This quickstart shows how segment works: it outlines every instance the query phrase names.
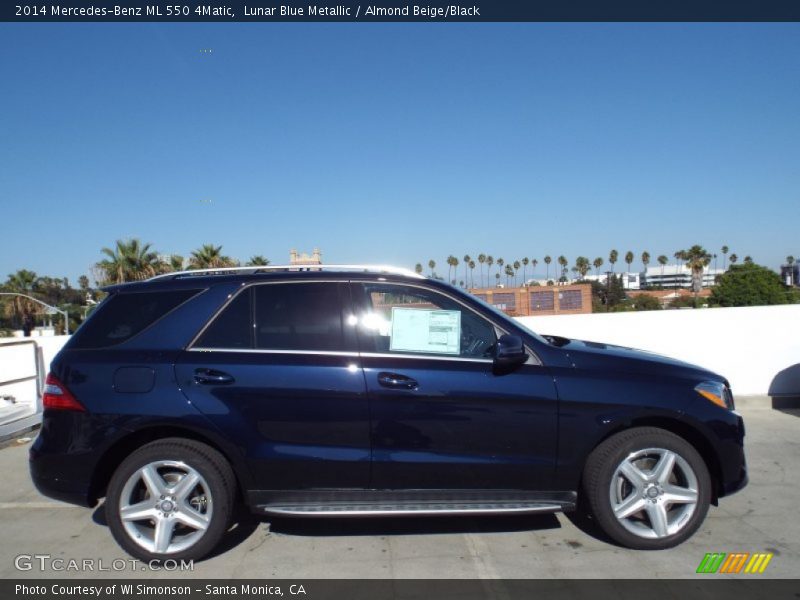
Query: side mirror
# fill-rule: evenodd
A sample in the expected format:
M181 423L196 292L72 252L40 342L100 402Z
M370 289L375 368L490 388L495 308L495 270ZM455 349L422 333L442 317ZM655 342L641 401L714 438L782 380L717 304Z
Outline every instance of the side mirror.
M507 372L525 363L528 357L522 340L519 336L504 334L498 340L496 346L494 360L494 368L496 371Z

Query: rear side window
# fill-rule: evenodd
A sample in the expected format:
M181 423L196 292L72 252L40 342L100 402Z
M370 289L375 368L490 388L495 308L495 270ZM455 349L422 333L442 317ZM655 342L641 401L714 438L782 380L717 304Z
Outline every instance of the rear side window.
M332 351L355 350L356 346L354 332L346 330L342 314L343 297L348 297L349 292L346 284L327 282L309 282L303 283L255 285L239 294L211 323L193 346L203 349L246 349L298 351Z
M199 290L172 290L170 291L126 293L117 293L108 298L91 318L76 332L71 344L73 348L82 349L109 347L123 343L153 324L176 307L201 291Z

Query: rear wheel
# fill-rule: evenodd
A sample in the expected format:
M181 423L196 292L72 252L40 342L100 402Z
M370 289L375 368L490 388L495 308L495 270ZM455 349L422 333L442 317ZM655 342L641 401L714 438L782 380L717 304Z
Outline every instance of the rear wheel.
M230 521L234 498L234 476L225 458L213 448L193 440L170 438L147 444L125 459L111 478L105 505L107 521L116 540L128 553L144 561L171 559L199 559L212 550L224 534Z
M707 513L711 495L711 479L704 461L691 444L673 433L657 428L642 427L628 430L615 435L601 443L592 453L587 462L584 477L584 491L591 511L600 527L613 539L624 546L637 549L664 549L680 544L691 536L701 525Z

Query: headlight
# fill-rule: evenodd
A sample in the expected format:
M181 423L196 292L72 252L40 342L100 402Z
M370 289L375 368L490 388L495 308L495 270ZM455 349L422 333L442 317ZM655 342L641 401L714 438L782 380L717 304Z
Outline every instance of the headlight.
M734 410L733 397L731 392L726 384L719 382L708 381L698 384L695 388L696 392L708 400L719 406L730 410Z

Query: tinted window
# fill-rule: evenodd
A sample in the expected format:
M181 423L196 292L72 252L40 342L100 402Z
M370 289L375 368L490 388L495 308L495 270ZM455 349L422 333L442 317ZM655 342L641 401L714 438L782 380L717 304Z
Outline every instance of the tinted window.
M97 348L118 345L128 340L155 322L182 303L197 294L200 290L175 290L171 291L128 293L118 293L112 295L104 301L97 311L76 333L72 341L72 348Z
M233 349L252 348L253 331L251 313L251 290L247 289L242 292L228 304L203 333L194 345L200 348L229 348Z
M448 355L471 358L489 358L493 356L496 337L494 326L479 315L446 296L430 290L408 286L383 284L364 284L363 312L359 317L358 330L363 351L368 352Z
M255 286L255 338L256 348L278 350L338 351L346 349L344 329L340 299L340 285L333 283L299 283L295 284L275 284Z

